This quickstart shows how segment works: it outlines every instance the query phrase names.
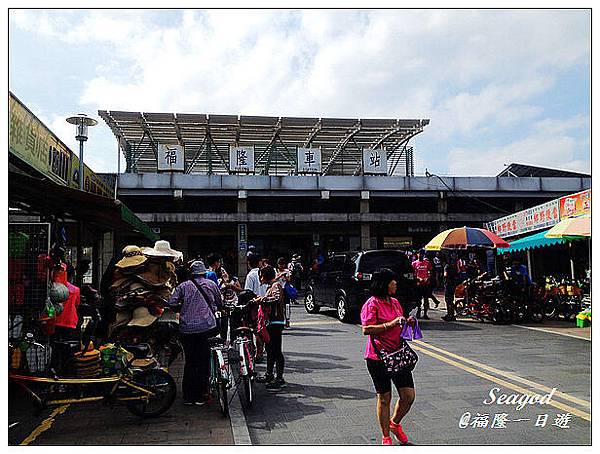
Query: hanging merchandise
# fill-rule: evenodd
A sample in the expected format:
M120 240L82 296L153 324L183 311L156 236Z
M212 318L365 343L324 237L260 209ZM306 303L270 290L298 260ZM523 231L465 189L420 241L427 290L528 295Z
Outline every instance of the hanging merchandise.
M21 338L23 323L23 316L19 314L14 315L9 315L9 328L8 333L9 339L19 339Z
M153 248L143 248L143 255L141 248L131 245L123 249L123 258L116 264L117 268L113 275L113 281L110 287L110 293L113 298L116 311L116 318L109 328L109 336L117 335L130 329L145 328L153 324L157 318L162 315L172 292L177 284L174 260L180 257L180 253L171 249L169 243L165 241L158 241Z

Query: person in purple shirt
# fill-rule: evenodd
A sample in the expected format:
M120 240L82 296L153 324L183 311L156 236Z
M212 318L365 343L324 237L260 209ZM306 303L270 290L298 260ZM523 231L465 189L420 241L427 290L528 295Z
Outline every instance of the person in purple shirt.
M190 269L191 279L178 285L167 304L179 312L179 325L180 335L185 357L184 373L182 385L184 405L204 405L208 399L209 367L210 361L210 347L207 339L219 333L215 314L222 306L222 300L221 293L217 285L211 280L205 278L207 270L203 262L198 260L192 263Z

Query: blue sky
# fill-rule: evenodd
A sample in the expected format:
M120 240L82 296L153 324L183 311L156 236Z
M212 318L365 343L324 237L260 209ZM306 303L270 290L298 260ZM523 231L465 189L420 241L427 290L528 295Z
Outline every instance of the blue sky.
M73 113L84 112L97 118L97 110L165 111L259 115L370 118L431 118L431 124L413 140L417 162L416 171L458 175L496 175L505 163L516 162L590 172L590 76L591 48L590 12L573 10L455 10L345 11L193 10L160 11L94 10L11 10L9 24L9 88L66 143L77 150L72 127L63 120ZM102 122L90 132L85 161L96 171L115 171L117 166L116 143L108 127Z

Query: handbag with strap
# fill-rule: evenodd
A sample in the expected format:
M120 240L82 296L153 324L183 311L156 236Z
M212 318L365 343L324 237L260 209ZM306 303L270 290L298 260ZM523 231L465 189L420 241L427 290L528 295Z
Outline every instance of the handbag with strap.
M388 352L384 349L380 350L377 347L372 336L369 336L373 347L378 357L383 361L386 371L390 374L395 374L403 372L409 372L413 370L419 360L418 356L405 339L401 338L400 348L392 352Z
M206 293L198 283L192 278L190 280L202 295L209 309L212 314L215 321L215 327L210 329L202 334L207 335L205 336L210 337L217 336L220 332L220 318L217 317L210 303L210 299L208 297Z

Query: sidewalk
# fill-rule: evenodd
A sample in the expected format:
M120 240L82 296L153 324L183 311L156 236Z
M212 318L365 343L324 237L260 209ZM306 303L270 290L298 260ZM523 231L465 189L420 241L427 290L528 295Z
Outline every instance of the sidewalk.
M211 402L207 407L183 406L180 387L183 371L183 360L179 359L170 369L178 384L178 396L172 407L160 417L149 419L141 419L129 413L125 407L120 405L110 408L97 403L89 404L70 405L63 414L56 416L51 428L40 434L31 444L36 445L204 445L234 445L234 440L230 420L222 416L217 402Z

